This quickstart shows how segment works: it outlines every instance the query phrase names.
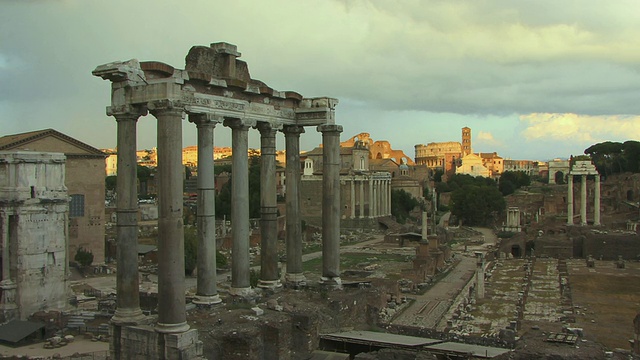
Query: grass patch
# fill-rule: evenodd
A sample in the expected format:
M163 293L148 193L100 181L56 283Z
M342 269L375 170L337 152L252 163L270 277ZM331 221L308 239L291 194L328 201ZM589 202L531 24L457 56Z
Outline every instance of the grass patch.
M358 269L358 264L366 263L375 264L382 264L386 262L405 262L406 256L398 254L378 254L356 253L344 253L340 255L340 269ZM303 271L314 272L321 272L322 268L322 257L303 262Z

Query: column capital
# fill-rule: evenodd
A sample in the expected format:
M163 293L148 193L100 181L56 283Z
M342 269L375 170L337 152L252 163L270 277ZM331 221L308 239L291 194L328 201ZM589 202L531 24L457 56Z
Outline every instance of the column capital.
M223 125L232 129L244 130L248 130L256 125L256 121L249 120L245 119L233 118L227 118L225 119L224 120Z
M126 105L119 106L106 106L106 112L107 116L114 116L116 119L116 121L127 120L137 120L141 116L145 116L148 112L146 106Z
M268 134L273 133L274 136L278 130L282 130L283 126L283 124L282 123L278 123L264 122L258 121L256 125L255 126L256 129L260 131L260 133L264 135L263 133Z
M159 114L170 114L179 115L184 118L185 112L184 104L181 101L164 99L162 100L157 100L149 102L147 105L149 112L156 116Z
M284 125L282 131L286 136L290 135L297 136L305 132L304 127L296 125Z
M325 133L329 133L334 132L339 134L343 131L343 127L341 125L329 124L324 124L326 125L321 125L317 126L317 131L320 132Z
M196 124L197 127L204 126L211 126L216 127L214 126L224 121L223 117L219 116L209 113L198 113L188 112L188 121L192 123Z

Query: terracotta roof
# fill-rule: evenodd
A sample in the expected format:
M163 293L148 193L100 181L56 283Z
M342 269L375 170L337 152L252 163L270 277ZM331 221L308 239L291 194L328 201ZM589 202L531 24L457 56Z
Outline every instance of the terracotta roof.
M72 144L85 151L90 155L96 155L107 156L102 151L78 140L53 129L46 129L42 130L4 136L0 138L0 150L11 150L25 144L50 136L55 137Z

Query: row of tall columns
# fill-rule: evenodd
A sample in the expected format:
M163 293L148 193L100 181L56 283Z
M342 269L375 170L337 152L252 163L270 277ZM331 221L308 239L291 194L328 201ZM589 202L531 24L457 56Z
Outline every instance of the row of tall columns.
M356 207L359 206L359 218L365 218L365 211L364 207L365 203L364 185L365 181L369 183L369 218L391 215L391 187L390 180L385 179L381 180L375 180L370 178L366 179L360 179L352 178L350 181L350 218L356 218ZM356 189L356 183L360 183L357 191ZM355 194L358 192L359 196Z
M580 225L587 225L587 212L586 208L587 196L587 174L581 174L580 205ZM594 204L594 225L598 226L601 225L600 218L600 210L601 182L599 174L595 174ZM569 174L568 179L567 208L567 225L573 225L573 175Z
M182 120L186 113L184 107L167 100L148 103L148 110L157 118L159 231L158 240L158 320L155 331L166 333L184 332L189 329L186 319L184 272L184 243L182 183ZM109 108L108 113L116 118L118 129L117 232L118 236L117 309L112 321L120 325L135 325L147 321L140 308L137 251L136 127L138 118L145 113L132 105L117 109ZM223 120L207 114L189 114L189 121L197 125L198 137L198 273L195 304L213 305L221 301L217 291L216 264L214 163L213 158L213 137L215 125ZM239 119L225 119L224 125L231 128L234 153L232 161L233 173L232 180L232 282L229 294L243 296L250 292L248 154L248 130L252 126ZM317 128L322 132L325 152L323 190L323 282L330 284L339 284L340 195L339 173L340 169L339 136L343 127L336 125L324 125ZM260 123L262 155L261 200L262 255L260 287L279 287L277 263L277 217L275 171L275 137L277 130L267 123ZM299 158L299 137L305 128L298 126L284 126L287 157L287 281L298 283L303 281L299 183L300 179Z

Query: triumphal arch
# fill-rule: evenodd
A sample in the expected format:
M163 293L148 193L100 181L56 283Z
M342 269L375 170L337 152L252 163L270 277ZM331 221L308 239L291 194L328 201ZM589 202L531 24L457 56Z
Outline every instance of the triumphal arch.
M117 310L112 319L113 334L110 349L114 359L128 358L189 359L198 357L202 350L196 331L187 325L185 308L182 153L182 121L186 118L197 128L198 154L198 190L197 223L198 227L197 304L208 306L221 302L216 286L213 136L215 127L220 124L232 130L232 275L230 295L242 297L250 294L248 152L248 132L254 128L261 133L261 270L259 287L270 288L282 287L278 275L276 204L276 133L284 132L286 148L287 203L286 232L287 264L285 282L295 285L303 283L299 187L300 177L300 137L306 126L315 126L322 134L324 151L323 174L323 266L322 281L329 286L339 286L340 172L339 143L342 126L335 124L334 109L338 102L335 98L306 98L294 91L278 91L251 77L246 63L242 61L235 45L215 42L209 46L193 46L187 55L185 69L178 69L161 62L132 60L99 65L92 74L112 82L111 105L107 107L107 114L114 117L117 123L118 174L117 181ZM156 321L144 316L140 308L137 259L136 127L139 117L151 113L157 120L159 230L158 241L158 316Z

